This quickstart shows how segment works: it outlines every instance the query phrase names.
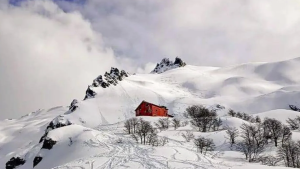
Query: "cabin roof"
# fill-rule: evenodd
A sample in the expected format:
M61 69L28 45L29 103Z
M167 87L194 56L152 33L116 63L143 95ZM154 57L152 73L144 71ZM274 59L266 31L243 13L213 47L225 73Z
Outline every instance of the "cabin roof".
M154 104L143 100L138 106L135 110L136 111L143 103L147 103L158 107L163 108L167 110L168 110L166 106L162 106L156 105Z

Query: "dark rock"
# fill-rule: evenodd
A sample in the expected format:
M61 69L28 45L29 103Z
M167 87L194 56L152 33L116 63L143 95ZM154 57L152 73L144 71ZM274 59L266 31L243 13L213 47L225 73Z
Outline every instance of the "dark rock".
M110 85L104 81L102 77L102 75L100 75L95 79L94 80L92 86L95 87L99 87L100 86L104 88L108 87Z
M102 88L106 88L112 85L116 86L118 83L118 81L122 81L122 80L130 75L123 70L121 70L121 71L117 68L112 67L110 71L111 72L105 72L104 76L100 75L95 79L94 80L92 85L93 87L97 87L101 86ZM85 99L88 98L87 96Z
M50 138L46 138L43 143L42 149L46 149L51 150L56 143L58 141L55 141Z
M36 156L34 159L33 163L33 167L34 167L39 164L42 160L43 158L39 156Z
M71 103L70 107L69 105L69 109L72 113L73 112L78 108L77 103L78 105L78 102L75 98Z
M25 164L26 161L23 159L19 157L12 157L6 164L6 169L14 169L19 166Z
M90 87L89 85L86 91L86 94L84 100L91 98L94 98L96 94L97 93L93 91Z
M183 59L181 59L177 57L176 56L175 62L170 61L168 58L163 58L161 62L157 64L153 71L150 73L162 73L166 71L180 67L183 67L187 64L181 60Z
M68 126L72 124L70 121L66 120L65 120L63 115L61 115L57 117L51 121L47 127L45 132L44 135L40 138L39 143L41 143L47 136L49 131L54 130L52 129L60 128L66 126Z
M289 105L290 109L294 111L300 111L300 110L297 106L293 105Z
M186 64L187 63L183 62L181 58L176 57L175 60L174 65L179 65L181 67L185 66Z

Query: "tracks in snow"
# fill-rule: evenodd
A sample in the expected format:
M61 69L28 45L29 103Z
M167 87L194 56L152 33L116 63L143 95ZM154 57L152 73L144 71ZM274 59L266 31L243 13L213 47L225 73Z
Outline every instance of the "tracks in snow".
M105 147L108 151L97 154L87 158L77 160L65 165L53 168L54 169L105 169L134 168L157 169L177 168L202 169L207 169L224 168L220 165L215 165L210 159L198 154L190 150L183 145L179 146L172 146L156 147L144 146L136 143L129 137L116 130L115 126L111 125L109 126L101 126L97 129L101 131L101 132L95 135L94 139L85 142L86 146L95 147ZM166 149L166 153L169 152L175 152L172 154L168 155L164 153L159 153L161 148ZM194 159L186 159L185 155L186 156L193 156ZM173 142L173 139L168 141Z

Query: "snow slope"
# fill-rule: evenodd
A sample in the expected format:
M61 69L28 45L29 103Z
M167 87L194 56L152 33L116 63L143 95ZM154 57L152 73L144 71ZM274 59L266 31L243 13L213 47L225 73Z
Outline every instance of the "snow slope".
M186 107L197 104L213 107L219 104L226 108L217 112L223 120L225 125L238 128L244 121L240 119L227 117L225 116L228 109L232 109L264 117L273 117L283 121L289 117L293 118L300 113L289 110L288 104L298 105L298 99L300 95L300 77L296 76L300 71L300 58L290 60L271 63L251 63L223 68L186 65L183 67L173 68L159 74L135 74L125 78L117 83L106 88L100 87L89 87L95 92L96 96L77 103L78 108L72 113L67 107L57 107L47 110L40 110L18 119L0 121L0 168L4 168L7 161L12 157L20 157L26 160L25 164L18 167L22 169L29 169L33 167L33 162L36 157L42 157L41 161L34 167L40 169L57 168L61 169L68 168L169 168L217 168L240 168L244 165L241 155L232 161L227 156L229 151L225 154L223 159L211 159L217 155L204 156L196 152L192 143L186 143L181 136L182 132L194 129L190 126L182 127L175 131L170 130L159 133L160 137L168 137L170 141L165 147L153 147L136 144L123 130L123 121L135 116L134 110L143 99L155 104L167 106L170 113L181 119ZM202 135L213 139L219 150L227 151L224 131L212 133L203 133L195 132L196 136ZM68 121L71 125L49 129L49 123L58 117L63 121ZM39 142L42 136L57 141L50 150L43 148L45 141ZM155 121L158 119L149 117L145 120ZM248 164L250 169L255 164Z

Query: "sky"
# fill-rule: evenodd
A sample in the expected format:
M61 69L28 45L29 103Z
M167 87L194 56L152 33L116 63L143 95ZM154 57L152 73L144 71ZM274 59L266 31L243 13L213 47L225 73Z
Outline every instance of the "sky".
M249 62L268 62L300 57L300 2L296 0L232 0L228 1L220 0L150 0L28 0L0 0L0 119L16 118L39 109L45 109L62 105L67 105L75 98L81 100L87 87L98 75L103 74L112 67L117 67L132 73L147 73L152 70L157 62L166 57L173 59L177 56L181 58L188 64L203 66L217 66L221 67Z

